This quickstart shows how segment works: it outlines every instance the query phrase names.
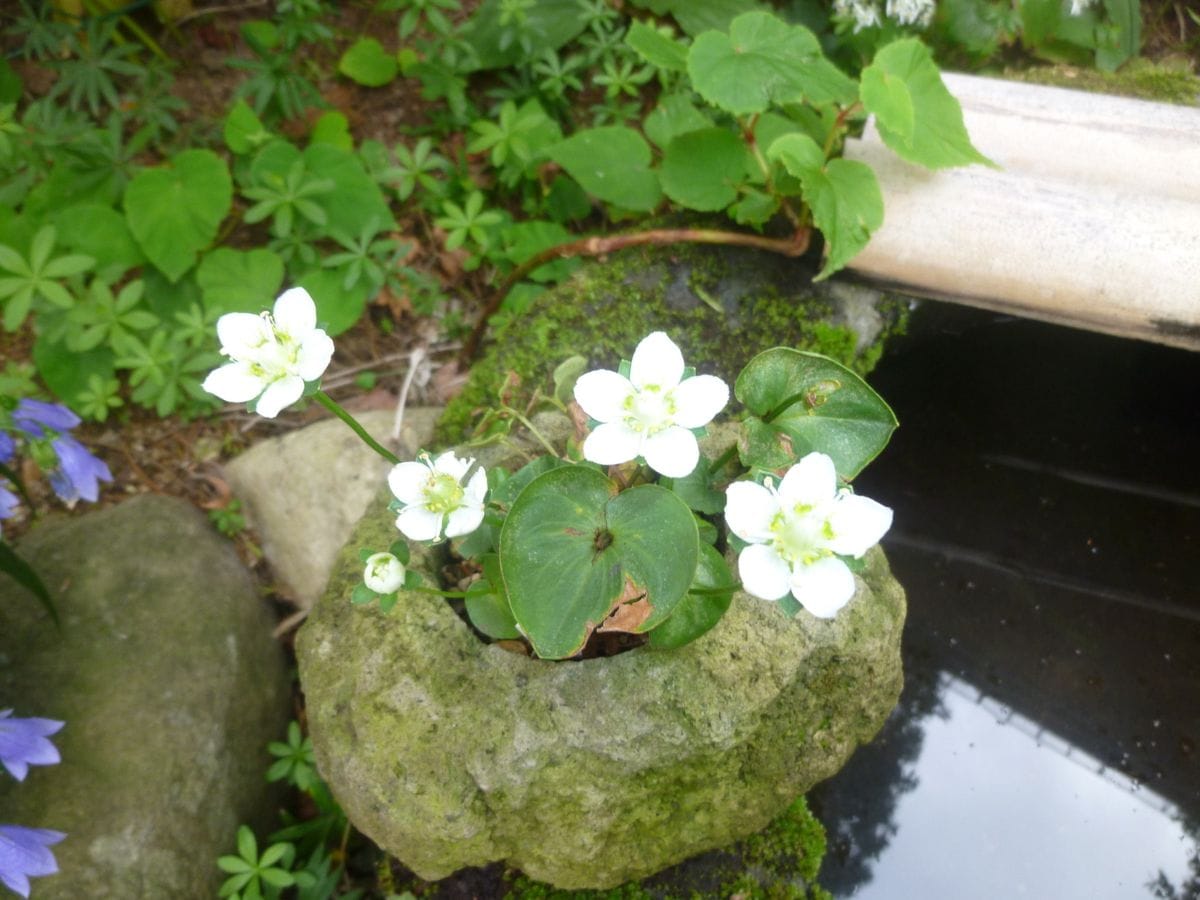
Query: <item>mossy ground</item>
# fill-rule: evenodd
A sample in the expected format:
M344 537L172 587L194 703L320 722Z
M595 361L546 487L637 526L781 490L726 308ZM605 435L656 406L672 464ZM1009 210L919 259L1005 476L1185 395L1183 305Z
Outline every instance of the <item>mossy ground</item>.
M1006 71L1004 77L1014 80L1065 88L1132 97L1147 100L1194 106L1200 105L1200 78L1192 71L1192 64L1186 57L1169 57L1163 60L1133 59L1114 73L1065 65L1051 66L1039 66L1027 69Z
M651 330L665 330L682 347L686 361L729 380L758 352L780 344L824 353L864 375L873 366L887 336L903 325L906 303L886 298L878 306L884 330L864 347L858 333L836 315L837 304L827 289L810 281L814 271L806 262L746 249L691 245L630 249L584 265L573 278L540 296L528 310L498 333L482 359L474 367L464 392L449 405L439 425L439 438L449 444L467 438L482 411L494 405L501 388L514 372L520 383L510 404L518 407L539 388L549 392L551 372L558 363L573 355L584 355L591 367L616 367Z
M800 797L763 831L739 843L729 850L727 863L704 873L711 887L689 886L687 875L681 867L639 882L629 883L607 891L588 890L574 891L560 890L518 875L513 878L505 900L705 900L737 896L752 900L829 900L830 895L814 883L827 847L825 829L809 810L805 798Z

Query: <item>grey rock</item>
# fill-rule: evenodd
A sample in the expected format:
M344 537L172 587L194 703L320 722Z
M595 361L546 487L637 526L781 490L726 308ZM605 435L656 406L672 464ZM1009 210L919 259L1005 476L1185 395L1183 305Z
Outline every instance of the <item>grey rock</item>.
M224 877L216 867L217 855L233 852L236 827L243 821L264 826L274 820L273 797L263 776L270 760L265 744L282 737L290 688L280 647L271 639L272 617L230 544L189 503L148 494L110 509L44 523L21 542L18 551L35 567L55 597L62 628L57 630L40 605L6 578L0 578L0 707L15 706L15 715L63 719L67 725L53 739L63 758L59 765L32 768L24 783L0 779L0 808L5 822L67 831L68 837L55 848L61 874L34 881L34 895L42 900L93 898L199 900L214 897Z
M352 606L348 596L361 577L358 547L385 548L397 532L380 497L338 560L328 589L297 638L297 654L318 765L355 826L426 879L442 878L462 867L502 860L531 876L563 888L612 887L760 830L802 792L840 769L855 747L873 737L898 698L902 682L899 646L906 601L880 550L872 551L852 602L831 622L804 613L789 621L775 605L738 593L726 617L702 639L675 651L637 650L606 659L554 662L531 659L481 642L443 599L420 593L405 594L388 616L373 606ZM423 549L412 561L434 580L440 562Z
M280 587L303 611L311 608L325 588L334 559L383 482L390 465L366 445L341 421L329 418L281 437L261 442L226 465L226 479L247 510L249 521L261 538L263 550ZM392 448L401 458L410 457L432 440L433 427L440 410L432 408L407 408L398 445ZM394 416L389 411L371 411L356 416L374 438L387 446Z

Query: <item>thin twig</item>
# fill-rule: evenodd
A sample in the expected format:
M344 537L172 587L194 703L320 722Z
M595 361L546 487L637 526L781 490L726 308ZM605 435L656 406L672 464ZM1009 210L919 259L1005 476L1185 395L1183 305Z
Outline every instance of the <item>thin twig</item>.
M424 347L418 346L411 351L409 368L401 387L398 399L390 437L393 443L399 443L408 394L418 369L425 358L426 352Z
M463 348L462 360L465 365L471 363L477 354L488 323L513 287L533 271L554 260L582 256L597 256L640 245L663 245L679 243L698 243L752 247L792 257L803 255L807 251L812 233L808 228L800 229L788 238L780 239L745 233L716 230L683 228L679 229L657 229L640 232L588 237L547 248L519 265L505 280L491 297Z

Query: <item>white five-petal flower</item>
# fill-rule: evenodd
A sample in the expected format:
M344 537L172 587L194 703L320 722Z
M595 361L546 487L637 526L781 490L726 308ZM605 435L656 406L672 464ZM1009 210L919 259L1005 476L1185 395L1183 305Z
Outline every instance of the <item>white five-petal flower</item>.
M746 591L762 599L777 600L789 592L813 615L830 619L855 595L854 575L839 556L860 557L882 538L892 523L892 510L877 502L837 487L836 471L830 456L815 452L804 457L785 474L777 489L769 479L764 486L748 481L735 482L727 488L726 520L732 532L750 545L739 554L739 574Z
M380 595L387 595L396 591L404 584L406 573L405 567L396 556L389 552L379 552L367 557L364 573L364 582L369 589Z
M272 313L231 313L221 316L216 325L222 354L233 360L208 374L202 386L208 392L228 402L241 403L257 399L255 410L264 417L273 418L284 408L301 398L306 383L319 379L331 361L334 345L327 333L316 327L316 307L310 295L302 288L293 288L283 293L275 302Z
M681 352L664 332L653 332L641 341L634 352L628 378L610 370L597 370L583 374L575 384L575 399L587 415L600 422L583 443L583 457L601 465L616 465L642 456L650 468L665 476L679 478L691 474L699 459L699 447L692 429L706 425L725 407L729 397L729 387L717 376L699 375L684 379L685 366Z
M403 462L393 467L388 476L388 484L393 494L404 506L396 521L397 528L410 540L433 541L470 534L482 523L487 489L487 478L483 467L478 468L464 485L463 480L475 459L460 459L450 450L433 459L424 453L417 461Z

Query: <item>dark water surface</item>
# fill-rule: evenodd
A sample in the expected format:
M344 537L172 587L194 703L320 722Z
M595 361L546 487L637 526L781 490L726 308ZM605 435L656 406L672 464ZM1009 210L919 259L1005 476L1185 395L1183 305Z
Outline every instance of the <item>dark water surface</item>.
M829 830L830 850L819 880L839 898L1132 898L1200 896L1200 428L1200 355L933 304L916 312L912 335L884 360L870 380L894 407L902 424L887 451L857 480L857 491L894 507L897 523L884 543L910 599L905 639L906 687L899 706L877 741L857 752L847 769L812 794L813 808Z

